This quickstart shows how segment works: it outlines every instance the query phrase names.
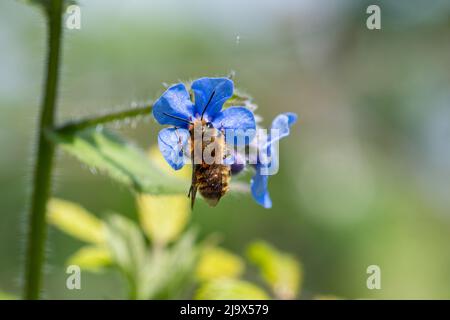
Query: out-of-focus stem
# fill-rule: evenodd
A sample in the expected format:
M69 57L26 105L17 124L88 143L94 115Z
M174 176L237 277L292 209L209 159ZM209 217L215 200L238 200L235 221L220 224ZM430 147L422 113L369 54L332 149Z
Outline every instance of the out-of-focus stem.
M84 119L69 122L60 126L56 128L56 131L61 132L68 132L81 130L86 128L117 121L134 118L139 116L143 116L150 115L152 110L152 104L148 103L150 104L145 104L125 110L114 112L108 114L102 115L95 117L91 117Z
M48 52L46 73L45 88L40 114L38 133L38 145L37 156L34 167L33 186L28 225L29 225L26 256L24 298L27 299L38 299L41 290L43 265L45 260L45 246L47 229L46 220L46 206L51 190L51 177L54 154L54 146L50 141L46 139L45 132L48 129L53 129L56 107L56 103L58 80L62 27L62 13L63 7L62 0L52 0L46 9L48 25Z

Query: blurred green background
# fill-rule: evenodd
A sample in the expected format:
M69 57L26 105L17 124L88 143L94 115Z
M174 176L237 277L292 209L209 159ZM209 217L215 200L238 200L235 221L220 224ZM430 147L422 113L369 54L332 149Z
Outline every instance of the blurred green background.
M260 208L249 196L225 197L217 208L210 208L202 201L198 201L190 223L198 228L201 238L214 232L222 235L222 246L243 254L246 243L261 238L298 257L304 266L303 298L310 298L318 294L330 294L346 298L450 298L450 1L267 1L166 1L115 1L81 1L81 30L65 30L58 119L63 121L125 107L132 102L157 98L164 90L163 84L209 76L224 76L235 70L235 86L253 95L265 127L280 112L295 111L300 118L290 137L281 142L280 172L269 180L273 206L271 210ZM0 1L0 141L2 148L0 160L0 290L20 294L27 203L30 195L30 180L45 58L45 21L39 9L19 1ZM134 197L128 190L105 177L91 172L70 156L60 153L57 160L54 195L78 203L100 215L115 211L137 219ZM71 291L65 288L65 261L82 243L50 227L44 298L121 298L125 289L117 274L111 271L101 275L83 274L83 289ZM150 119L115 128L145 149L155 144L159 126ZM382 30L372 32L366 28L366 9L369 4L381 5ZM368 290L366 268L373 264L381 266L381 290Z

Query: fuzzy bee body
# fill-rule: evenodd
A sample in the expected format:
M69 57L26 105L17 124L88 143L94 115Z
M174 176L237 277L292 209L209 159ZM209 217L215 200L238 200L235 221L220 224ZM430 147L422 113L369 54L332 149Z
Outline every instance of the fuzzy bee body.
M195 177L196 186L198 187L198 190L203 197L210 206L214 206L218 203L222 196L229 190L230 174L230 167L225 165L217 164L211 165L197 165L194 171ZM192 201L192 205L193 207L194 198Z
M223 159L225 158L226 150L224 135L218 130L208 127L208 123L202 121L202 137L201 141L194 141L194 128L190 129L191 137L191 154L193 169L191 187L188 195L191 199L191 207L193 208L195 201L197 189L209 206L216 206L220 199L226 194L229 189L229 185L231 176L231 166L223 164ZM203 154L206 148L212 148L211 156L215 159L214 163L209 164L204 161ZM194 163L195 151L196 147L202 156L201 163ZM209 140L204 141L203 136L205 129L210 129L212 134Z

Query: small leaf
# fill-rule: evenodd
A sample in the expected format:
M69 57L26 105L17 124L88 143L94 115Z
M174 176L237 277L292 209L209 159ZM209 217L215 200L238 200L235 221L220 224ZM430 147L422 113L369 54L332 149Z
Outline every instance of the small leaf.
M298 295L302 277L302 272L300 263L292 256L279 251L269 244L263 241L258 241L249 245L247 252L249 259L259 267L261 271L261 276L272 289L276 296L281 299L293 299Z
M80 249L76 252L68 259L67 264L70 265L78 265L82 269L83 269L95 272L99 271L104 267L111 265L112 261L111 255L107 248L98 246L85 246Z
M92 214L78 204L60 199L53 198L49 201L48 206L47 218L49 222L68 234L74 237L89 243L101 244L105 242L105 229L102 221L97 218Z
M185 227L188 221L190 212L189 201L185 194L179 195L158 195L140 194L137 198L139 218L143 229L147 236L160 246L164 246L168 243L178 238L178 237Z
M218 279L210 281L204 283L196 292L195 299L200 300L266 300L270 298L264 290L253 284L245 281L234 279Z
M201 281L213 280L220 278L237 278L241 276L244 271L245 266L244 263L240 257L224 249L216 247L206 248L202 253L196 269L196 277Z
M146 156L144 152L111 132L107 130L86 129L81 131L59 132L52 132L48 133L49 138L59 145L67 152L77 157L80 161L105 173L117 181L141 193L160 194L168 194L185 193L189 186L189 180L180 179L164 173Z
M250 103L251 103L252 98L248 95L244 93L240 92L236 89L235 89L232 96L225 102L223 108L226 108L234 106L245 106Z

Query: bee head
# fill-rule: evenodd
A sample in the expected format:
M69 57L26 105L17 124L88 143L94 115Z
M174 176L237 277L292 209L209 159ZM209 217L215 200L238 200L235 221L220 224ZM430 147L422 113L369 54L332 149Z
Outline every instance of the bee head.
M210 129L213 129L214 128L212 123L210 122L204 121L203 119L202 123L202 127L201 125L202 131L202 133L204 133Z

